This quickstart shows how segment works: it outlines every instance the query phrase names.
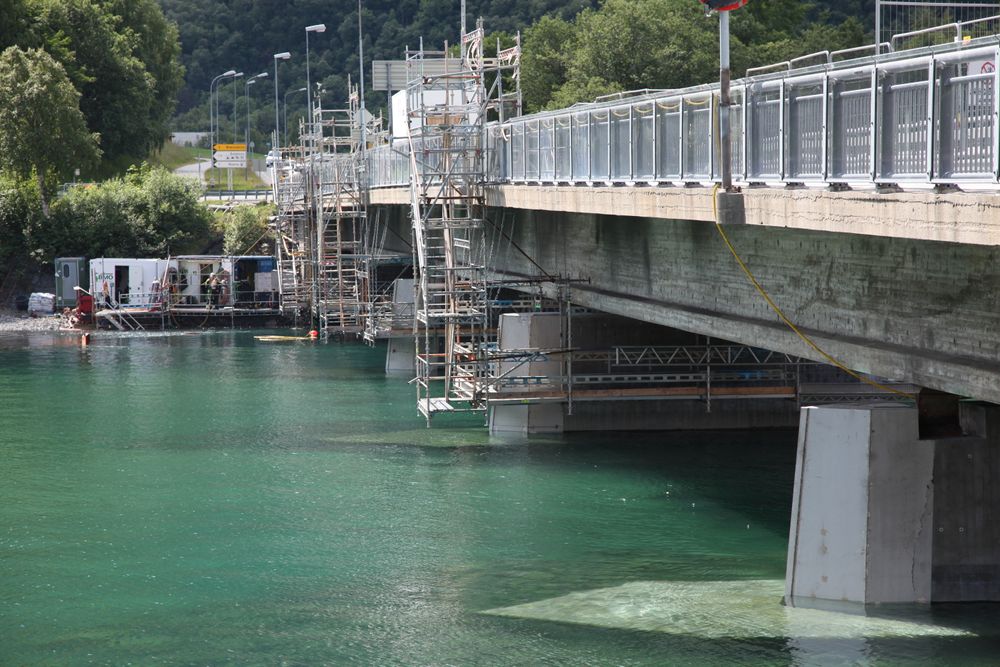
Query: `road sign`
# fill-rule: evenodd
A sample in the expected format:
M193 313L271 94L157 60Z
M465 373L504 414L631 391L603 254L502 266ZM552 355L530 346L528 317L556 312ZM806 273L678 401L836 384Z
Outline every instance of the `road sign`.
M214 151L238 151L245 152L247 148L246 144L238 143L234 143L230 144L214 144Z
M245 151L227 151L219 150L214 153L214 163L216 167L226 169L245 168L247 163Z

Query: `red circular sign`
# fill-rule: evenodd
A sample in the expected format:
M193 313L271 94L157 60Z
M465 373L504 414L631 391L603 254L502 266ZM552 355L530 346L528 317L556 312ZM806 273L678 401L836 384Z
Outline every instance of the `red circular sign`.
M701 3L707 5L710 9L721 12L734 10L744 6L750 0L700 0Z

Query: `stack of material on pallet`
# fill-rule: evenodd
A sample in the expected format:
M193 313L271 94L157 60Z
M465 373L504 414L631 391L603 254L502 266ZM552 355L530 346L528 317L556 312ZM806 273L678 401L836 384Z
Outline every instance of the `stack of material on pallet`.
M55 295L50 293L32 293L29 298L28 307L29 313L38 314L50 314L54 312L55 299Z

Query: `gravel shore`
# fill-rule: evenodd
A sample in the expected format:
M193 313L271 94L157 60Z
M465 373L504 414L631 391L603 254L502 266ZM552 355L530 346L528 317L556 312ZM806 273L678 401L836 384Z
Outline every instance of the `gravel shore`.
M62 318L57 315L40 315L36 317L29 316L27 312L8 309L0 309L0 332L34 332L55 331L60 329L62 325Z

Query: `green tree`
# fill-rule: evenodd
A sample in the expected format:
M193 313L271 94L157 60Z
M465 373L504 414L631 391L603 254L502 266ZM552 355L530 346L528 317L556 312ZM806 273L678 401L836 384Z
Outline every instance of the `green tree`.
M166 19L156 0L112 0L106 2L106 7L121 20L117 29L126 37L132 54L142 62L147 74L147 80L151 85L152 105L140 136L136 139L140 144L142 157L161 146L169 137L170 120L176 107L177 96L184 82L184 69L180 62L180 44L177 26Z
M90 130L101 135L104 160L103 173L120 172L160 146L168 135L169 122L175 108L178 91L183 84L183 70L179 61L180 48L176 26L167 21L155 0L0 0L0 50L9 46L44 49L62 64L73 84L81 94L80 106Z
M250 254L263 241L271 239L267 222L269 214L269 209L265 207L254 207L240 206L224 214L223 218L224 236L223 253L233 255L241 255Z
M139 58L133 55L129 35L120 30L120 18L90 0L31 0L39 34L45 49L63 64L81 95L80 106L92 131L100 134L105 158L120 169L130 163L130 155L141 159L150 147L146 124L154 109L154 82Z
M545 15L527 30L524 37L522 68L525 75L522 79L522 91L526 110L537 111L552 99L554 93L566 80L569 68L575 35L574 26L561 18Z
M162 256L196 251L210 233L211 215L199 199L201 192L197 184L188 179L176 176L162 168L152 168L146 164L130 169L123 182L136 191L129 212L131 232L142 249L142 254Z
M548 17L539 21L526 32L522 78L528 110L564 107L608 93L646 88L675 89L718 80L718 18L706 15L694 0L604 0L597 9L585 9L572 22ZM758 0L733 13L731 43L734 74L738 76L749 67L783 61L812 52L853 47L864 42L864 30L857 20L848 18L837 25L809 22L819 11L812 3L795 0Z
M559 66L565 66L565 82L553 90L552 98L545 105L551 108L571 105L576 102L593 100L595 96L614 92L647 88L676 88L711 80L717 70L717 53L714 23L706 19L698 4L684 0L605 0L599 9L581 11L573 24L573 36L562 43L568 44L568 51L561 60L542 60L537 63L526 57L524 80L539 78L547 83L560 77Z
M99 160L98 135L89 132L79 106L80 95L70 81L63 67L44 51L37 49L22 50L16 47L9 47L0 54L0 160L0 167L26 179L33 174L37 179L43 214L48 218L49 210L46 178L52 176L66 176L76 167L86 167Z

